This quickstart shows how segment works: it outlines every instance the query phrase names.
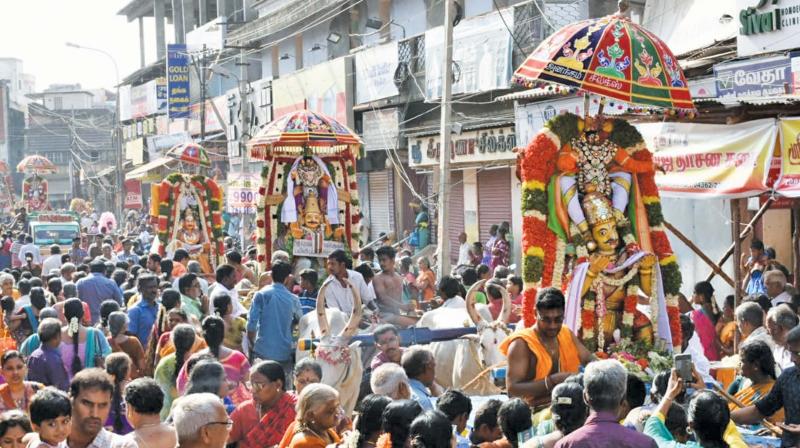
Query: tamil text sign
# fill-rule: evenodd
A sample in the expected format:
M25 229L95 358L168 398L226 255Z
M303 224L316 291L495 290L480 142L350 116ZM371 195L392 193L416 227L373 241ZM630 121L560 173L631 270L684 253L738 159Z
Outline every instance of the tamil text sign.
M504 160L513 160L517 157L514 149L516 145L516 138L513 126L469 131L460 134L451 136L450 155L452 163L489 163ZM417 167L432 166L438 164L441 147L439 134L430 136L410 136L408 143L410 150L410 166Z
M680 197L745 197L762 193L768 189L766 182L769 164L777 133L774 119L763 119L732 125L681 123L650 123L635 125L643 136L647 146L653 153L653 161L660 169L656 176L656 182L662 195Z
M398 89L394 82L394 77L398 64L398 46L396 41L388 44L368 48L355 54L356 86L356 102L360 104L398 95Z
M182 44L168 44L167 67L168 95L168 109L170 118L189 118L190 114L189 105L190 105L189 76L189 61L186 46Z
M489 91L508 87L511 76L511 64L512 44L511 35L503 23L514 24L513 8L503 10L464 20L455 27L453 33L453 61L455 82L451 85L453 94ZM442 87L443 40L444 35L441 26L425 32L425 83L426 95L428 99L441 97Z
M714 66L714 70L717 87L717 97L721 98L738 97L755 97L781 95L791 92L791 88L793 83L791 69L791 60L789 56L783 55L772 57L718 64Z
M800 117L793 117L791 118L780 119L781 158L781 174L775 186L776 191L783 196L794 198L800 197Z

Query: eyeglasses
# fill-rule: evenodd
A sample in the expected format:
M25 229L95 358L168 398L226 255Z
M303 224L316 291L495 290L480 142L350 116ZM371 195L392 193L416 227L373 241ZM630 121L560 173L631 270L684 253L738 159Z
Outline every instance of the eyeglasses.
M266 386L266 383L250 381L246 381L245 384L246 388L253 391L259 390Z
M225 425L228 430L232 429L233 423L234 422L230 419L226 420L228 421L222 422L209 422L202 426L217 425Z

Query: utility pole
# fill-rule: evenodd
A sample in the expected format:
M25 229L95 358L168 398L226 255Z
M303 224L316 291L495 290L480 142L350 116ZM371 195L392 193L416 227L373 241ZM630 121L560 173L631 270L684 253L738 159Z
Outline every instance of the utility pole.
M250 137L250 104L248 100L249 87L248 84L248 64L246 61L246 52L243 47L240 51L240 60L238 63L240 70L239 83L241 131L239 142L241 158L241 172L246 175L249 174L249 153L246 144ZM243 213L241 239L243 251L247 246L246 240L249 232L251 217L251 213Z
M205 138L205 126L206 118L205 120L206 110L206 69L205 65L206 51L206 46L204 43L200 59L200 70L201 78L200 76L201 88L201 108L200 115L201 113L200 122L200 142L203 142Z
M440 143L439 158L440 166L437 217L438 215L437 240L438 262L439 268L438 279L450 274L450 242L448 238L448 226L449 216L448 203L450 183L450 152L451 132L450 126L451 118L452 76L453 4L453 0L444 0L444 57L442 73L441 114L440 129Z

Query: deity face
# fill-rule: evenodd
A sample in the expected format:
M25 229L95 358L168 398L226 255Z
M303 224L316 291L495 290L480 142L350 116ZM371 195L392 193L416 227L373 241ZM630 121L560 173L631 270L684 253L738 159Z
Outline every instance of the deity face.
M312 229L317 229L321 224L321 217L319 213L311 211L308 211L305 215L304 221L307 228Z
M194 231L196 227L196 223L194 217L190 214L184 218L184 229L188 231Z
M596 243L600 253L607 254L615 253L619 243L619 238L615 219L595 224L591 228L592 237Z

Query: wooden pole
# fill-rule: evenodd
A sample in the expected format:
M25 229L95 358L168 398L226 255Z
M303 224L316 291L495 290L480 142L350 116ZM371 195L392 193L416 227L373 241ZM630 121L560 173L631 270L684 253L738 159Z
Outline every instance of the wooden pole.
M749 234L753 230L754 226L761 218L770 207L775 200L773 197L769 197L742 231L739 235L738 241L741 243ZM735 238L734 241L725 253L717 263L718 266L722 266L734 252L734 245L737 240ZM712 271L706 279L706 281L711 281L717 273ZM735 264L739 264L739 259L735 260Z
M740 199L733 199L730 201L731 213L731 234L734 241L734 248L733 252L734 260L734 310L741 303L742 295L741 287L742 275L740 263L741 255L741 247L742 239L739 238L740 234L739 228L741 216ZM738 332L734 332L734 353L738 353L738 349L739 337Z
M734 280L732 279L699 248L687 237L670 223L664 220L663 225L687 246L707 264L711 267L714 272L722 277L731 287L735 287Z

